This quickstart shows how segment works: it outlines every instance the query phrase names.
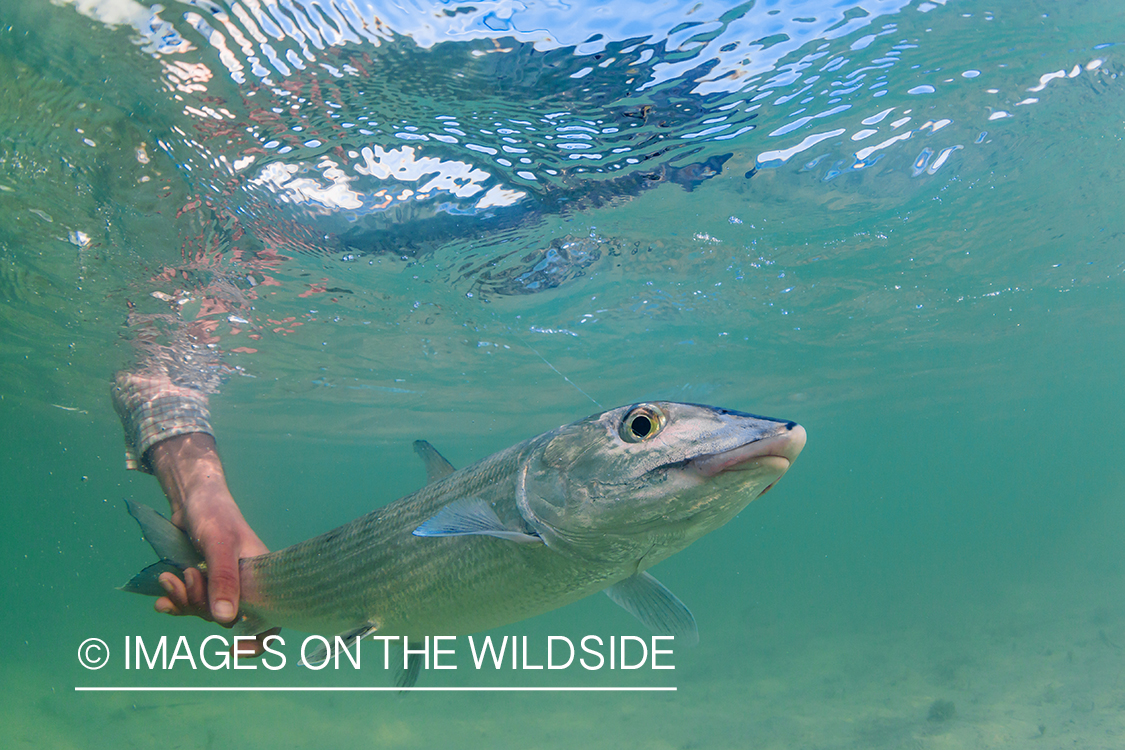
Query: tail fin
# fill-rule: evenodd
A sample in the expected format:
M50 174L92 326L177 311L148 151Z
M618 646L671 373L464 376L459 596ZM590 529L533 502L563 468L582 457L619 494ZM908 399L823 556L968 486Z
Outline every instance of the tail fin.
M162 515L148 506L124 499L129 512L139 524L144 538L162 560L143 569L119 589L126 592L158 597L167 594L157 580L162 573L170 572L182 579L185 568L194 567L206 572L205 561L186 534ZM244 606L232 627L238 635L257 635L271 629L271 625L255 613L246 611Z
M204 560L184 532L155 510L145 505L131 502L125 498L127 509L138 523L145 539L162 560L147 567L119 589L124 591L152 596L163 596L165 592L158 582L159 575L167 571L179 576L186 567L203 567Z

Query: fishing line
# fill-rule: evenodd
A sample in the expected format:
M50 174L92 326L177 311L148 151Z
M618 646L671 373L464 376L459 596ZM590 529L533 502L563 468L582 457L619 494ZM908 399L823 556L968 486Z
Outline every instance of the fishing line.
M570 385L601 409L606 408L572 381L564 374L560 371L532 346L518 334L514 334L522 343Z

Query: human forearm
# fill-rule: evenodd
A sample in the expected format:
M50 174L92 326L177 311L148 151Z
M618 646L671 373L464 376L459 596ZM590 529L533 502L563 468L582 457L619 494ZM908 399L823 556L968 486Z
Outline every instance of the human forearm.
M170 438L153 446L148 453L148 461L171 505L174 523L182 527L188 504L213 501L217 499L233 501L227 486L225 475L213 436L203 433L189 433Z

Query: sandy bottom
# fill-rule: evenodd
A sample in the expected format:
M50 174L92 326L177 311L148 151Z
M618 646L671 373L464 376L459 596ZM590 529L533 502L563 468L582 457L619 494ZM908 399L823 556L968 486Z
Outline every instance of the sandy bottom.
M675 693L479 693L187 694L183 693L75 694L74 682L98 683L87 673L60 667L67 681L51 682L52 670L30 670L7 665L0 674L5 699L0 709L5 748L341 748L345 747L618 748L706 748L920 750L955 748L1125 748L1125 614L1121 586L1073 593L1063 583L1053 589L1011 593L1002 600L915 619L911 625L898 626L851 616L847 624L832 615L808 610L740 627L734 620L682 658L675 673L650 673L629 684L676 685ZM463 671L424 676L423 685L512 684L510 676ZM620 684L619 673L591 680L586 674L558 673L540 684ZM729 635L742 627L734 649ZM231 684L207 678L196 684Z

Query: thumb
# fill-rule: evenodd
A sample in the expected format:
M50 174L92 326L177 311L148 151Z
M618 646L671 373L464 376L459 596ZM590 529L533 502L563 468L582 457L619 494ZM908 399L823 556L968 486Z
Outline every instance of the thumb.
M220 538L211 540L203 551L207 566L207 585L209 604L212 617L220 623L230 623L236 616L240 594L239 550L234 535L221 534Z

